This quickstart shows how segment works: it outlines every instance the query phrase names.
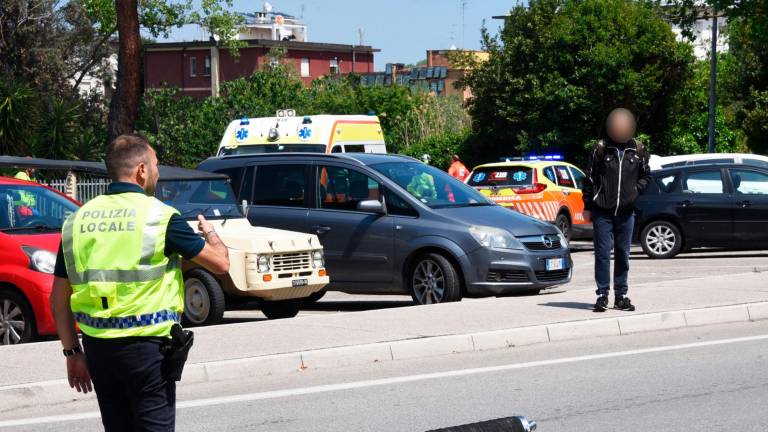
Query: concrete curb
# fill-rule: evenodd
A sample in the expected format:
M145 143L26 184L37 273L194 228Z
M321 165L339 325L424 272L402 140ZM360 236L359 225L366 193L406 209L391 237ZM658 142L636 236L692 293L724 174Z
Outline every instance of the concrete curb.
M388 361L421 358L457 353L503 349L542 343L648 332L718 324L764 320L768 319L768 301L735 305L581 320L459 335L448 335L315 350L211 362L190 364L185 367L183 385L240 379L288 373L309 369L326 369ZM78 400L95 399L94 395L83 396L70 389L66 380L52 380L0 387L0 413L31 406L58 404Z

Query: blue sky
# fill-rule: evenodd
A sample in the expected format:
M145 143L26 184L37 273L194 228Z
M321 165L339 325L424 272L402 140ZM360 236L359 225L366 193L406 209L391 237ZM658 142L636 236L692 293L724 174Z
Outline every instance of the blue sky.
M446 49L453 43L458 47L462 48L462 25L461 0L271 0L274 10L297 16L302 14L309 27L309 39L313 42L359 44L358 28L364 28L365 44L382 50L375 56L376 70L382 70L387 62L413 63L424 58L426 49ZM502 15L516 4L514 0L464 0L466 4L464 22L464 48L469 49L480 49L480 30L485 19L488 28L495 32L502 22L492 19L492 15ZM263 2L258 0L234 0L234 10L246 12L261 10ZM188 40L199 39L200 32L195 28L182 28L172 35L171 40Z

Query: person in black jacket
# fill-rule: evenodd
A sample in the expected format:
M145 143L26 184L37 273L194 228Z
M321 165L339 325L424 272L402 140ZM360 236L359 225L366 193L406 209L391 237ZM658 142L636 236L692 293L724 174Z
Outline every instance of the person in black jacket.
M634 311L635 307L627 296L628 288L629 256L634 224L634 203L650 181L649 157L644 145L634 138L636 126L635 118L631 112L619 107L610 113L605 123L607 138L598 142L592 154L589 169L589 175L582 190L585 207L585 220L592 220L594 228L595 277L598 298L594 308L595 312L603 312L607 310L610 287L610 262L612 243L615 248L614 269L614 309Z

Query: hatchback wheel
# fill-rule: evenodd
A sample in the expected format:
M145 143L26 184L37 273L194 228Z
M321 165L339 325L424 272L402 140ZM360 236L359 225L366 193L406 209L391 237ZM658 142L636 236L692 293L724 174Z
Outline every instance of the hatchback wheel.
M224 312L226 308L226 303L224 294L220 284L211 274L200 268L191 270L185 274L184 290L185 294L184 299L185 304L183 318L183 322L185 326L192 326L211 325L219 323L223 317Z
M682 248L683 240L682 236L678 228L674 224L664 221L654 221L647 225L643 230L641 234L641 244L644 251L650 258L660 259L671 258L678 254Z
M415 302L419 304L430 304L460 301L462 296L461 291L461 283L457 272L452 263L443 256L435 253L428 253L417 258L411 272L411 284L410 291Z
M10 345L24 343L32 341L35 335L35 324L32 310L27 301L19 295L13 292L4 291L0 293L0 345Z

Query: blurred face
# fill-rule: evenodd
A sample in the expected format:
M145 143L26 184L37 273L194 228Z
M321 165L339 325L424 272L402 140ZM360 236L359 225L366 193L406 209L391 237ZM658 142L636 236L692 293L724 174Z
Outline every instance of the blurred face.
M630 112L623 110L614 110L609 116L606 123L606 129L609 137L616 143L625 143L634 137L636 125L634 117Z
M148 196L152 196L154 195L159 177L158 161L155 150L151 148L146 160L140 163L137 168L137 182L145 191Z

